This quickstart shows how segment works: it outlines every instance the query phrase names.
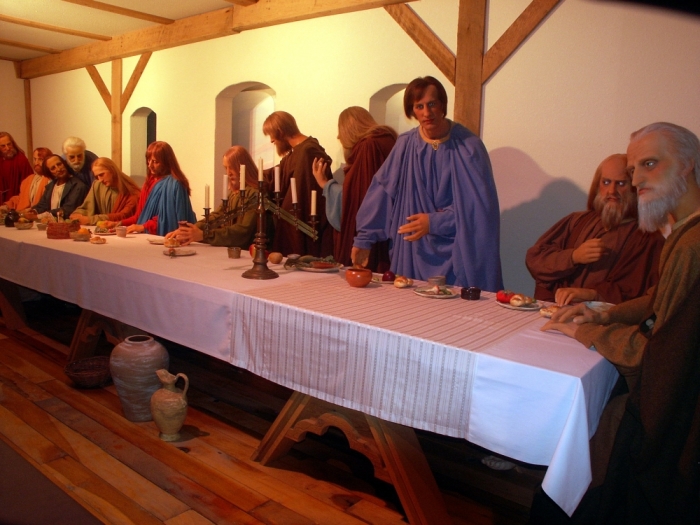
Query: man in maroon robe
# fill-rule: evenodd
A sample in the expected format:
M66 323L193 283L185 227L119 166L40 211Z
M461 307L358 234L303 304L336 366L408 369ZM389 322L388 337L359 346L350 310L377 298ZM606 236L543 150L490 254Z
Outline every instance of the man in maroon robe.
M8 200L12 197L19 194L21 182L25 177L34 173L33 169L25 154L19 147L11 135L7 132L0 132L0 198L3 202Z
M526 253L526 265L536 282L535 299L553 301L560 305L584 301L601 301L615 304L641 296L658 281L658 263L664 240L659 231L647 232L639 230L637 222L637 197L626 169L626 155L618 154L606 158L597 169L589 193L588 210L571 214L559 221L542 236Z
M293 210L292 178L296 182L297 216L300 221L308 223L311 209L311 192L316 191L316 203L318 240L314 241L286 221L279 219L275 226L275 234L271 250L280 252L285 255L294 254L322 257L333 255L333 229L327 219L325 199L322 195L322 189L316 181L313 175L312 165L315 158L322 158L330 165L332 161L315 138L303 135L299 130L293 115L282 111L276 111L267 117L263 125L263 133L270 138L280 156L280 179L281 207L289 212ZM326 177L331 179L330 167Z

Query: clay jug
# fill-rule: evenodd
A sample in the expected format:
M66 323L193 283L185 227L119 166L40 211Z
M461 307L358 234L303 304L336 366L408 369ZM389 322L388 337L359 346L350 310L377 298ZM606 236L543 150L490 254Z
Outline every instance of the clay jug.
M10 210L9 210L5 217L5 226L8 227L14 227L14 223L18 221L20 217L18 212L16 210L12 209Z
M164 369L160 369L156 373L162 384L162 388L156 391L152 396L150 402L151 412L156 425L160 431L160 438L165 441L176 441L180 439L179 432L185 420L187 413L187 400L186 395L189 384L187 376L181 373L174 375ZM175 385L179 378L183 378L184 382L184 389L177 388Z
M151 337L146 335L134 335L126 338L113 349L110 358L110 371L120 399L125 417L132 422L151 421L150 400L153 393L159 389L161 384L155 372L161 369L167 369L169 365L169 356L166 349Z

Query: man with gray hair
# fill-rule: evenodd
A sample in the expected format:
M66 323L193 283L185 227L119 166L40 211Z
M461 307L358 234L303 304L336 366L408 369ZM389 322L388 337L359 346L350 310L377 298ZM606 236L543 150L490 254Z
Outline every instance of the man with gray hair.
M69 137L64 140L62 149L64 154L63 157L70 165L76 173L76 177L82 181L89 189L95 181L91 168L93 163L98 157L93 152L86 150L86 144L81 138L75 137Z
M591 443L593 478L589 490L574 514L575 522L588 523L594 515L599 523L700 523L700 379L700 303L700 143L696 135L680 126L659 121L632 134L627 152L628 168L638 195L639 227L654 232L671 218L672 230L661 253L659 283L648 295L622 303L602 312L590 310L583 304L561 310L541 329L560 331L595 349L617 367L626 380L630 392L610 399ZM543 520L534 518L541 509L535 500L531 521L553 523L551 516Z

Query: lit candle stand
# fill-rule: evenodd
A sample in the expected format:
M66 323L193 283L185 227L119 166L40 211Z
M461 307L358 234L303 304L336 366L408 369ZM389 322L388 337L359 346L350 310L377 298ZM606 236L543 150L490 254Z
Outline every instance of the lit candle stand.
M254 241L255 249L253 260L253 267L242 274L244 278L265 280L276 278L280 275L267 267L267 259L265 255L268 239L266 234L267 228L267 210L277 217L293 225L295 229L317 241L319 236L315 226L319 223L315 214L310 216L309 224L298 219L298 204L296 200L296 187L294 183L292 193L292 214L281 207L282 197L280 191L275 191L272 199L268 198L266 190L267 182L259 180L259 189L257 207L257 230ZM216 228L232 224L234 216L241 217L252 208L245 206L245 189L240 189L240 203L236 208L227 211L212 221L209 221L209 209L205 207L205 235L208 235L210 228ZM223 209L228 210L228 199L222 199Z

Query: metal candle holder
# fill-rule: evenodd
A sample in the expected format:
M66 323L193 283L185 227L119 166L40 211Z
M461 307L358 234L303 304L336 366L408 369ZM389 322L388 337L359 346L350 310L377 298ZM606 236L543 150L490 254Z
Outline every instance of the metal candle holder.
M295 229L310 237L315 241L318 240L318 233L316 229L318 222L317 215L312 215L308 224L298 219L298 203L293 203L291 213L281 207L281 197L280 192L274 192L272 200L266 197L266 182L260 180L257 207L257 230L254 240L255 250L253 260L253 267L242 274L243 278L264 280L276 278L280 275L267 267L266 251L268 239L266 234L267 228L267 211L271 212L277 217L293 225ZM240 195L241 204L233 210L229 210L224 213L210 224L210 208L204 208L205 215L204 236L208 236L211 227L218 227L232 224L234 216L242 217L249 208L244 207L245 197L245 190L241 190ZM228 206L228 199L222 199L223 210L227 210Z

